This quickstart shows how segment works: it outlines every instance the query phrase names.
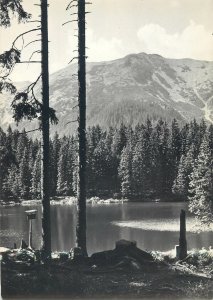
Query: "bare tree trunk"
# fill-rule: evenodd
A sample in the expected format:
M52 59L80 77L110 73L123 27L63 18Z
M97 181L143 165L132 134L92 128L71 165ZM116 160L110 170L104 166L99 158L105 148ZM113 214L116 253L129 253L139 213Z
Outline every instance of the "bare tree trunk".
M78 131L79 147L78 151L79 153L78 177L77 214L76 239L76 246L82 249L83 255L87 256L86 239L86 68L85 45L85 0L78 0L78 84L79 118Z
M41 184L42 206L42 239L43 237L42 246L42 251L43 259L45 260L51 257L51 235L50 212L50 205L49 182L49 75L48 52L48 0L41 0L41 49L42 63L41 61L42 75L42 104L43 104L41 125L42 127L41 157Z

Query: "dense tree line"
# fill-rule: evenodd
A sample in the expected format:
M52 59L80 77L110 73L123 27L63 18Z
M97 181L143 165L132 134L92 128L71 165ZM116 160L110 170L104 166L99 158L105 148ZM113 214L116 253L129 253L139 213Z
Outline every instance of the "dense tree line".
M148 119L145 124L138 125L133 129L122 124L119 128L111 128L106 131L97 126L87 129L87 190L89 196L109 197L114 195L116 197L120 196L131 199L144 200L158 198L164 198L182 200L193 199L198 210L202 210L201 201L212 200L212 189L213 177L212 166L213 144L213 125L207 126L203 120L199 125L195 120L181 128L175 119L170 125L161 119L154 124ZM40 198L40 143L38 139L29 138L25 131L19 132L10 128L6 131L0 130L0 165L1 169L0 184L1 199L10 198L30 199ZM75 136L65 136L61 138L56 132L50 143L50 166L51 196L77 195L77 140ZM213 201L208 201L210 206Z

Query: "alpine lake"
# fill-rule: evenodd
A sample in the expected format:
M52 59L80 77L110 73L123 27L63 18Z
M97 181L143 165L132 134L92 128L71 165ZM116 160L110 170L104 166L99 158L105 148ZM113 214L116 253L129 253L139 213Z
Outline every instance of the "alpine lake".
M181 209L186 209L186 215L187 244L189 250L196 249L209 248L213 243L213 227L207 227L203 229L197 223L195 219L188 211L186 203L158 202L127 202L123 203L103 204L87 204L87 246L89 255L95 252L112 249L115 247L115 242L121 239L136 241L139 248L150 251L168 251L175 248L179 241L179 217ZM23 238L28 243L28 234L29 226L25 210L37 209L37 217L33 222L33 247L38 249L41 245L41 205L27 206L23 206L19 205L10 207L0 206L0 218L1 222L0 231L0 246L5 247L13 247L15 242L18 248ZM51 219L52 251L69 251L75 244L76 204L65 205L51 205Z

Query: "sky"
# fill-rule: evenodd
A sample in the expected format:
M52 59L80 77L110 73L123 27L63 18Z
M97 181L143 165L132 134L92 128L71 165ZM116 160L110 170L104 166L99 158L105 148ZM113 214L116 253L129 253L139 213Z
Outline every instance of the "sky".
M213 61L213 20L212 16L213 8L213 0L91 0L92 5L88 5L88 9L91 13L87 14L87 48L88 61L106 61L120 58L132 53L138 53L142 52L159 54L165 57L172 58L191 58L201 60L208 60ZM66 11L66 7L69 1L65 0L49 0L49 49L50 55L49 59L50 69L50 74L67 66L70 60L75 56L77 47L77 39L74 35L76 34L77 23L75 22L62 26L63 23L71 19L75 19L75 15L71 17L70 14L75 12L75 8L70 11ZM11 44L17 35L35 26L35 23L23 24L18 24L14 18L11 28L6 29L0 28L0 53L9 49ZM11 79L17 81L34 80L40 72L40 64L22 65L17 66L14 70ZM39 7L34 5L39 0L23 0L23 6L27 11L32 13L34 19L38 19L39 11ZM22 49L22 60L28 60L32 52L39 49L40 45L39 42ZM32 40L38 38L35 34L30 34L25 39L25 45ZM39 55L35 54L32 59L39 59ZM16 45L21 47L21 41Z

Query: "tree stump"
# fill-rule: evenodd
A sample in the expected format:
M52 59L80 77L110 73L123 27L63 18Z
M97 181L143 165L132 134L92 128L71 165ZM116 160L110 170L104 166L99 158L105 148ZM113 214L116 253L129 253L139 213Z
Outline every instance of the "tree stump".
M187 249L186 232L186 215L184 210L181 210L180 217L180 233L178 254L178 258L181 260L187 257Z

